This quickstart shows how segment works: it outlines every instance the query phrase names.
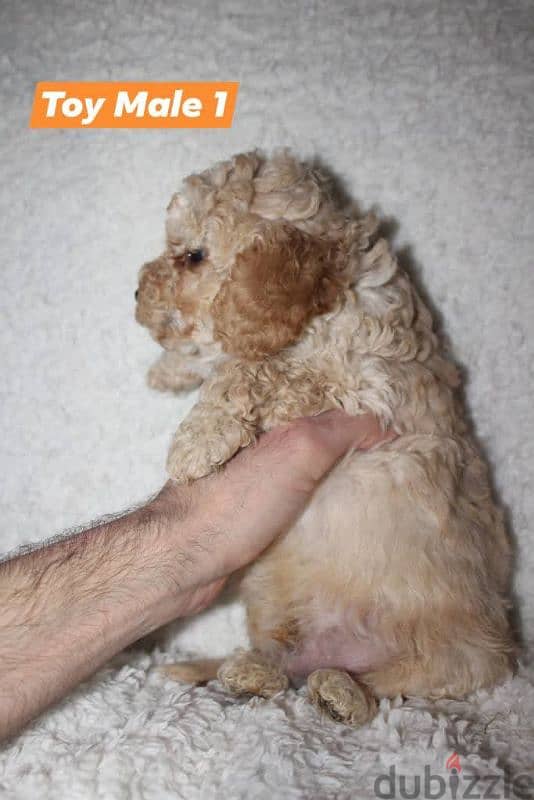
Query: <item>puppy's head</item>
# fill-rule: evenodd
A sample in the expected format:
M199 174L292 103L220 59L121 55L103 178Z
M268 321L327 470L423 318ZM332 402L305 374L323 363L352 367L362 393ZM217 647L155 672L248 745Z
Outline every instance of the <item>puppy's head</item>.
M374 226L370 218L350 223L333 205L326 181L312 169L284 152L267 159L255 153L240 155L205 172L186 179L181 192L174 196L168 208L166 249L161 256L141 269L137 299L136 317L165 349L179 349L187 342L188 348L216 343L226 353L248 360L256 360L276 352L296 341L311 318L334 308L346 283L351 254L366 247Z

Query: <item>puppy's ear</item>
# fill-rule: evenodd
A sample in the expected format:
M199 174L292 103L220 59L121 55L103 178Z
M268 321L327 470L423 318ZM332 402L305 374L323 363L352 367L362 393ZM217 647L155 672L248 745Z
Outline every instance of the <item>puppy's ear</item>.
M275 223L262 226L250 247L238 254L229 276L223 284L213 302L212 311L215 338L221 342L225 352L244 359L256 360L277 352L297 340L306 324L314 315L323 313L333 308L339 295L340 285L336 278L336 257L335 246L303 232L292 226Z

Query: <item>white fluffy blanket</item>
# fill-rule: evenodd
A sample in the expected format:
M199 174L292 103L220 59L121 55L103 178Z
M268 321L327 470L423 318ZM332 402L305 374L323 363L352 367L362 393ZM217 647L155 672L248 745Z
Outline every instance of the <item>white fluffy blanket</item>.
M526 639L534 639L532 466L534 462L533 273L533 14L528 0L327 0L222 1L124 0L5 0L0 6L0 155L3 179L0 194L2 385L2 551L131 504L152 492L162 481L164 456L171 432L191 401L149 393L143 376L157 350L132 318L137 267L161 247L164 208L181 175L245 148L290 145L303 155L318 155L336 170L364 206L374 203L391 220L400 257L423 281L469 377L467 396L480 437L485 444L519 549L517 591ZM464 783L468 770L499 776L502 797L505 779L534 769L534 685L530 667L504 686L463 703L384 705L372 725L356 732L319 718L300 691L269 702L230 699L215 684L197 690L168 683L149 670L154 661L170 660L170 651L221 654L244 636L240 609L229 603L180 628L167 650L153 657L128 653L0 751L0 794L4 800L162 798L371 798L388 791L387 781L375 782L392 767L411 787L416 774L447 775L446 757L459 752ZM27 127L34 81L48 79L239 79L242 85L231 131L30 131Z

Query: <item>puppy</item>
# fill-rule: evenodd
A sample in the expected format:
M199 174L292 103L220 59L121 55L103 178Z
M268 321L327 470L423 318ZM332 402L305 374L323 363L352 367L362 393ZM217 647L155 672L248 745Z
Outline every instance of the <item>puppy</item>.
M267 158L255 152L241 155L187 179L168 207L166 249L160 257L141 268L136 316L165 350L148 375L151 387L178 392L201 386L200 399L176 432L168 458L168 473L181 483L205 476L252 442L259 433L298 417L338 407L353 415L371 411L401 436L373 452L352 452L330 473L299 520L249 568L242 584L252 650L238 652L217 666L214 661L170 667L168 673L187 680L217 677L230 692L270 696L306 678L311 700L337 720L352 725L364 724L375 714L377 699L400 694L455 698L500 681L514 665L514 644L509 623L511 551L501 514L491 497L486 466L469 434L457 392L459 378L432 329L432 317L405 273L399 268L384 238L376 240L377 220L339 205L325 176L285 152Z

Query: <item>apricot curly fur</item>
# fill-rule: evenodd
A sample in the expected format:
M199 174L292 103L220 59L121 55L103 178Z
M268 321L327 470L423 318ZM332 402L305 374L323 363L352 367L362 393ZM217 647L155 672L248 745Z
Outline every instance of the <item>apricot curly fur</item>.
M210 473L265 430L294 418L341 406L351 415L371 411L400 434L398 439L373 452L348 454L321 485L305 513L248 571L242 586L254 651L296 680L322 669L343 673L328 684L347 688L347 674L378 697L401 693L431 696L459 696L501 680L514 665L515 645L509 622L512 551L501 513L491 495L487 468L469 432L457 390L461 378L433 330L431 315L384 239L376 238L377 220L339 202L326 175L285 152L266 157L257 152L239 155L187 180L169 204L165 253L141 269L137 318L166 350L150 373L150 384L158 389L187 390L201 383L199 399L176 433L168 460L171 476L182 482ZM247 657L240 655L240 680L246 685ZM186 253L201 250L204 260L192 264Z

